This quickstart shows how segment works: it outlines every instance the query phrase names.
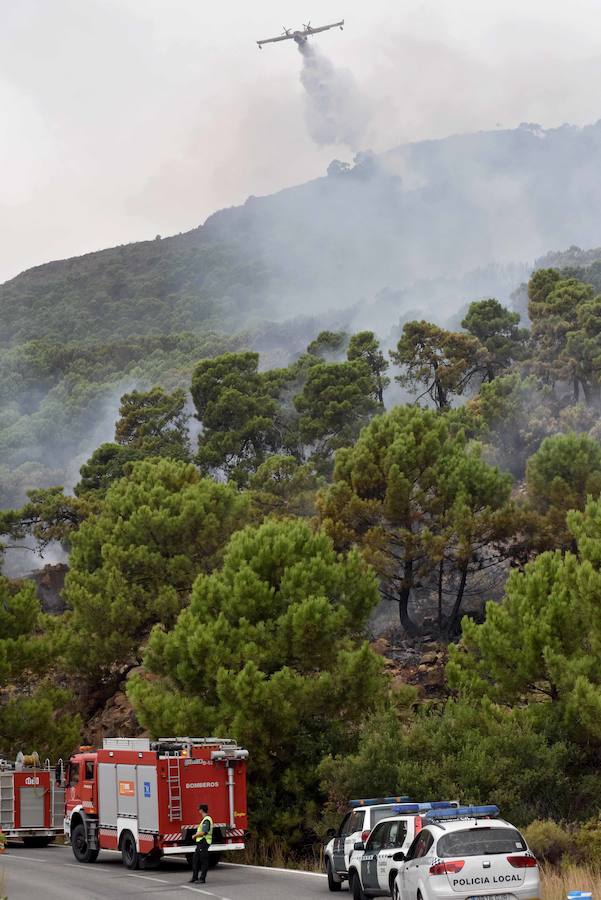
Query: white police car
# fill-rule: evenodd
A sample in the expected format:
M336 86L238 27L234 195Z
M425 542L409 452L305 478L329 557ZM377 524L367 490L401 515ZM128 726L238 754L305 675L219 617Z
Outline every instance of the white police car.
M348 869L349 888L355 900L362 900L366 897L388 895L392 893L394 881L405 855L422 826L422 816L433 809L447 809L457 807L456 803L445 801L437 801L426 803L401 803L393 808L395 815L386 818L376 824L365 842L361 841L356 842L350 857Z
M377 823L393 814L393 810L401 803L409 799L405 797L388 797L386 798L351 800L349 804L350 810L345 816L337 832L331 831L329 841L324 850L324 862L330 891L340 891L342 884L348 877L348 866L354 846L357 842L367 840L371 831Z
M535 900L540 897L540 882L537 862L519 831L509 823L497 817L500 810L493 805L430 811L424 818L424 826L414 840L396 877L393 888L393 900Z

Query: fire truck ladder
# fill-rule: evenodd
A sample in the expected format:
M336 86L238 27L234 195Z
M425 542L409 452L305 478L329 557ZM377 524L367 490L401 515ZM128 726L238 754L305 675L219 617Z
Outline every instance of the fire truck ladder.
M167 756L168 807L169 817L170 821L177 820L181 820L182 814L182 802L180 772L180 756Z
M13 775L12 771L0 773L0 830L14 829L15 801Z

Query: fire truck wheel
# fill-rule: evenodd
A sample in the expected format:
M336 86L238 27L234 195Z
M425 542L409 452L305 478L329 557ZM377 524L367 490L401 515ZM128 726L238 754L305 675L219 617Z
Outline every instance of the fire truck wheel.
M79 823L74 828L71 835L71 843L73 852L76 859L80 862L87 863L91 863L95 862L98 856L98 850L90 849L87 841L86 830L83 823Z
M54 837L29 836L31 837L26 837L22 838L24 846L32 848L36 847L38 848L47 846L54 841Z
M140 856L137 850L135 840L133 834L128 831L124 831L121 837L121 841L122 859L125 866L129 869L138 869L140 862Z
M189 868L192 868L194 855L193 853L186 853L185 856L187 864Z
M209 869L214 869L219 865L220 859L220 852L212 852L209 857Z

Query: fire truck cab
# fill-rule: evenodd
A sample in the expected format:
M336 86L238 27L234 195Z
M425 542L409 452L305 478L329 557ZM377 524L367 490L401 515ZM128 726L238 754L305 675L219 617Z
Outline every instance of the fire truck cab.
M121 851L124 864L131 869L156 865L163 855L192 853L194 849L193 836L199 821L198 805L206 802L215 825L211 854L215 864L221 851L244 849L244 837L247 826L246 793L246 762L248 752L229 739L176 737L151 741L145 738L106 738L101 749L83 747L71 757L66 767L64 834L79 862L94 862L102 849Z

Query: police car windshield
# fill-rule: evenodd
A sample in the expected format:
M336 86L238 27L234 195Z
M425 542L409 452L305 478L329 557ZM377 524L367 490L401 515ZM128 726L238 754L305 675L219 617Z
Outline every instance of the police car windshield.
M518 830L508 827L493 828L480 826L475 828L451 832L440 837L437 846L437 856L444 858L459 856L473 856L522 852L528 848Z
M393 807L389 807L384 809L376 809L372 810L372 820L371 825L372 829L381 821L386 818L390 818L394 815L393 811Z

